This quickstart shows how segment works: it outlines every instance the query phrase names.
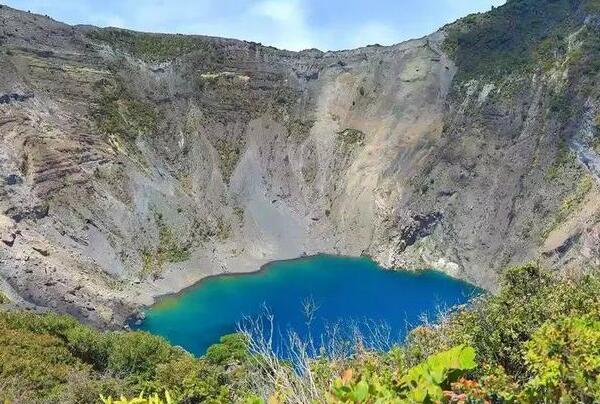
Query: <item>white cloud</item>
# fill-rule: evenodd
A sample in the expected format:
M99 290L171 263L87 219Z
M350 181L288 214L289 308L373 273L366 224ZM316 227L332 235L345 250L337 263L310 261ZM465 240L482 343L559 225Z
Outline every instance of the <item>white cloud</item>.
M365 46L370 44L391 45L396 43L403 39L401 35L398 31L387 24L376 21L370 21L358 27L355 31L351 33L352 37L350 44L351 47L358 47Z
M300 4L300 2L296 0L280 1L269 0L258 3L252 10L259 15L266 16L279 23L290 23L296 25L305 23L303 22L304 11Z
M299 0L267 0L256 4L245 18L256 19L265 19L266 26L262 26L268 33L268 38L264 39L274 46L294 50L300 50L316 46L312 31L307 22L307 13L306 6Z

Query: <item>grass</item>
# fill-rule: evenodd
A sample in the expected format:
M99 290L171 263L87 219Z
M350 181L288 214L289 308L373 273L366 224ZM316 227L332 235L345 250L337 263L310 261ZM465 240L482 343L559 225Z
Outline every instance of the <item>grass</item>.
M10 303L10 299L1 291L0 292L0 304L5 304Z

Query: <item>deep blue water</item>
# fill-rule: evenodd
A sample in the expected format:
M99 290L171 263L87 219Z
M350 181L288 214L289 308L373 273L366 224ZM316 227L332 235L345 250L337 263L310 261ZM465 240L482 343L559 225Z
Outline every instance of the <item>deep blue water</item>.
M194 354L202 355L210 345L217 342L221 336L236 331L236 325L246 316L254 317L262 315L266 306L274 316L275 328L283 335L291 328L304 337L307 333L306 317L303 311L303 302L312 300L317 308L311 326L312 336L317 340L335 323L341 321L346 325L353 321L364 328L368 318L369 324L386 322L391 338L396 342L401 342L409 329L420 324L423 313L433 319L439 311L467 301L481 291L470 284L453 279L439 272L431 271L417 273L401 271L385 271L368 258L354 258L319 255L295 260L274 262L265 266L261 272L245 275L228 275L209 278L178 295L165 298L146 312L146 318L138 328L167 338L172 344L181 346Z

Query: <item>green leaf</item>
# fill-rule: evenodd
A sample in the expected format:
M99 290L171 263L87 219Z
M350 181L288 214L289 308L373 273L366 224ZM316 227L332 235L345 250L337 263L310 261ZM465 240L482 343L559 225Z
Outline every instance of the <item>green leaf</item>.
M368 396L369 392L369 386L367 382L363 380L362 380L358 383L357 383L353 390L351 395L354 401L358 402L362 402L366 400Z
M446 377L447 370L444 366L440 364L439 366L433 367L429 369L429 373L431 381L436 384L442 384Z
M460 369L465 370L469 370L473 369L477 367L477 365L475 361L476 353L474 348L468 346L463 348L459 355L460 365Z

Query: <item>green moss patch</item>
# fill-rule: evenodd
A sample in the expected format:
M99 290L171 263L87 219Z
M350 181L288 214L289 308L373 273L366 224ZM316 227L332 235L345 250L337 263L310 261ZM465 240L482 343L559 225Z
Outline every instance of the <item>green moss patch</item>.
M547 172L545 178L548 181L554 181L560 178L564 175L565 171L571 169L576 169L579 167L576 161L576 158L573 152L570 151L566 143L562 139L559 144L559 152L554 162L550 167Z

